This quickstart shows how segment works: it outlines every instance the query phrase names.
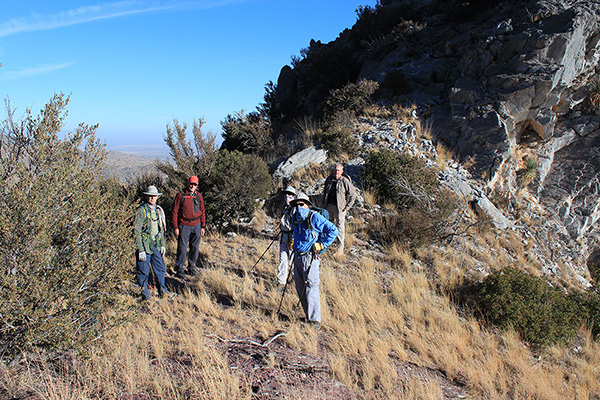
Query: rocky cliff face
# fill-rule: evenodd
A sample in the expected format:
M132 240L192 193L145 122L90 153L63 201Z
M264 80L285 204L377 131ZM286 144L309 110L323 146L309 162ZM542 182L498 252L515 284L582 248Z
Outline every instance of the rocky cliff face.
M532 237L543 238L552 254L582 268L589 255L598 245L600 210L600 118L589 97L598 76L600 53L600 0L568 0L508 1L479 8L476 15L454 15L453 1L385 1L362 17L351 31L343 32L337 40L329 44L313 42L307 50L308 56L293 68L285 67L279 77L275 108L283 115L297 113L313 114L318 112L322 100L327 73L308 79L311 74L325 65L344 71L332 85L339 86L341 81L376 80L381 85L380 102L417 103L420 117L430 120L435 138L454 150L461 161L471 160L470 172L489 198L500 195L508 199L507 217L525 216L532 221ZM338 60L341 54L349 68L323 60ZM374 31L369 40L364 40L367 29Z

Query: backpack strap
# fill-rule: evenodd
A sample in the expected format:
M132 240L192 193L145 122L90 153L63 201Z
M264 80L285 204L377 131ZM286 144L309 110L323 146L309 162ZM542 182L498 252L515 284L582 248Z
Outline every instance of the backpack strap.
M180 207L183 206L185 198L185 196L186 192L183 190L179 193L181 193L181 200ZM200 193L196 191L194 196L195 196L199 203L200 199Z
M312 223L313 216L314 218L315 211L311 209L307 217L304 221L304 225L305 229L310 229L313 235L313 236L317 237L318 235L315 231L315 230Z
M182 207L184 203L185 199L186 192L183 190L179 193L181 193L181 200L180 207ZM182 218L184 221L189 222L195 221L201 218L201 216L198 216L198 217L191 219L186 218ZM200 193L196 191L194 196L197 200L199 204L200 201Z

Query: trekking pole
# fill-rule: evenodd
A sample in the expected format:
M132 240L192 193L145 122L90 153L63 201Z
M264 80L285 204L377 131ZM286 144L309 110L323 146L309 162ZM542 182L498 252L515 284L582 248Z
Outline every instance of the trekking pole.
M248 274L251 273L258 264L263 257L277 239L280 236L278 235L282 232L279 232L273 239L267 248L259 258L250 270L249 272L248 270Z
M292 251L292 255L290 258L290 265L288 273L288 277L285 284L280 302L277 312L278 316L279 315L284 297L286 292L287 287L289 283L293 278L293 272L292 272L294 264L293 265L293 260L294 256Z

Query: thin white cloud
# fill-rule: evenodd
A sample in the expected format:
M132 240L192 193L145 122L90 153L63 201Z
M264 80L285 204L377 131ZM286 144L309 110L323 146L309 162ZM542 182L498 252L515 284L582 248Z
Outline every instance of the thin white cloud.
M116 2L104 3L97 5L91 5L47 15L35 14L26 18L15 18L4 22L0 21L0 38L20 33L55 29L100 20L120 17L151 12L205 8L213 8L239 2L245 0L228 0L162 1L129 0Z
M17 71L4 71L0 70L0 81L7 81L14 80L22 78L47 74L55 71L67 68L75 63L73 62L67 62L67 63L48 65L41 65L34 67L24 69Z

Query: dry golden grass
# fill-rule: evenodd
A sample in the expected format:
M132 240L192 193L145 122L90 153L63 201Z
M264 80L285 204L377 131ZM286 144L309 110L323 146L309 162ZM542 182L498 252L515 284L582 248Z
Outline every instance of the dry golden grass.
M398 104L394 104L391 111L393 115L394 119L400 119L404 124L411 123L415 118L415 112L417 108L415 104L406 107Z
M312 145L315 139L320 136L323 132L319 122L312 118L305 116L303 118L295 122L297 130L299 134L298 140L301 147L308 147Z
M438 166L442 170L446 168L448 161L449 161L454 157L454 153L449 149L441 143L438 142L436 146L436 151L437 155L436 162Z
M377 118L388 119L393 117L393 113L385 107L374 104L370 104L365 107L362 111L362 115L369 118Z
M240 338L264 341L281 331L288 332L282 342L291 349L318 355L327 361L335 378L364 398L439 399L443 397L439 381L401 375L398 370L407 362L438 371L451 380L464 383L469 398L488 399L565 399L594 398L600 395L600 346L593 341L589 332L583 329L572 347L555 347L534 355L513 332L496 332L488 330L467 313L458 309L446 293L463 280L465 271L481 265L489 270L517 264L537 266L524 252L524 244L510 236L490 232L471 239L464 238L451 247L430 247L413 254L397 245L385 250L386 257L349 256L339 261L326 251L322 261L321 282L323 325L319 332L301 322L295 291L290 286L281 309L290 320L280 320L275 313L282 295L276 286L277 242L267 251L271 239L240 236L229 238L209 233L201 243L202 257L211 261L188 290L173 300L152 300L134 322L115 331L113 336L89 351L86 357L67 355L57 363L33 355L15 367L0 366L0 393L11 399L33 394L45 399L111 399L130 394L144 394L157 399L252 399L250 383L229 369L227 358L217 345L216 335L226 340ZM277 367L271 354L264 363ZM323 398L316 387L314 398Z
M372 207L376 204L377 204L377 197L376 192L368 189L363 189L362 194L364 202L369 206Z
M301 169L295 173L290 183L293 187L299 187L299 182L303 182L311 184L319 180L324 179L329 175L329 171L320 165L313 163L308 167Z
M420 140L418 139L422 138L430 140L432 139L433 135L432 127L430 122L423 122L423 121L419 119L415 119L412 123L415 129L416 135L415 140Z

